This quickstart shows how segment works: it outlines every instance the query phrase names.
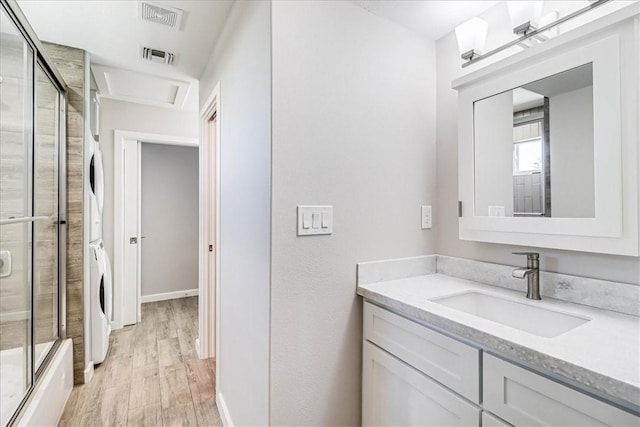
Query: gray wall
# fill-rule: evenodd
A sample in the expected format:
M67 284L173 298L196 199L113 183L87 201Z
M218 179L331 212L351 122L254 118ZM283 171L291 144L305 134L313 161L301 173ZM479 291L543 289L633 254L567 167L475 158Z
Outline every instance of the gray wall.
M222 178L219 257L221 305L220 310L220 351L217 357L222 368L216 386L223 398L234 425L267 425L269 420L269 306L270 302L271 134L271 2L256 1L240 2L234 5L216 48L201 79L200 104L206 102L217 82L221 82L221 100L220 113Z
M198 290L198 219L199 205L198 148L147 143L143 143L141 150L141 235L146 237L142 240L141 253L141 292L142 296L187 290Z
M551 184L551 200L552 216L557 217L595 218L594 152L593 123L593 86L584 88L550 97L550 126ZM569 164L575 167L567 169Z
M458 192L457 141L457 92L451 88L451 81L463 74L454 32L437 41L437 159L438 205L436 213L438 232L438 253L442 254L511 265L521 265L526 261L520 256L512 255L511 252L522 249L516 246L460 241L458 237L457 196ZM537 249L541 254L541 269L568 274L636 284L640 284L640 258L556 250ZM505 4L500 3L480 18L487 19L492 29L509 22ZM509 35L506 27L502 34ZM489 40L487 46L493 46Z
M434 44L405 29L347 2L327 1L273 2L273 183L271 327L271 425L360 425L361 391L362 303L355 293L356 262L435 253L434 230L420 230L420 205L435 203L435 81ZM326 204L334 206L334 233L329 236L296 237L296 206L300 204Z

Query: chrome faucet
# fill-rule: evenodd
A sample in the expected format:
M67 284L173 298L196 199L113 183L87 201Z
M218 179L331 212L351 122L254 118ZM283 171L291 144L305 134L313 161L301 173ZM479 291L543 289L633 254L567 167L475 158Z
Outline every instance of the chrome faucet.
M515 255L527 255L527 268L522 268L514 269L512 273L512 277L522 279L527 278L527 291L526 298L536 300L541 300L539 284L539 253L531 252L514 252Z

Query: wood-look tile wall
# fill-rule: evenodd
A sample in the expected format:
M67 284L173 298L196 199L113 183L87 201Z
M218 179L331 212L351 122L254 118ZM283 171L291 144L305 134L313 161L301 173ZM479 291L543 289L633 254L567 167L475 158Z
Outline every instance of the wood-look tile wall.
M73 339L74 383L79 384L84 383L84 367L85 363L84 346L83 313L83 193L84 176L83 159L84 123L84 50L48 43L43 43L48 55L55 64L68 86L67 99L66 155L67 169L67 233L66 273L67 277L66 292L66 312L67 337Z

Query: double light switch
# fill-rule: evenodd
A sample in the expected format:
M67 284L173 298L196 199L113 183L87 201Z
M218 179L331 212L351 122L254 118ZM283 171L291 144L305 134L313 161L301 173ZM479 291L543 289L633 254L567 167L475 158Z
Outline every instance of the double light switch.
M333 225L332 210L332 206L298 206L297 225L297 236L332 234Z

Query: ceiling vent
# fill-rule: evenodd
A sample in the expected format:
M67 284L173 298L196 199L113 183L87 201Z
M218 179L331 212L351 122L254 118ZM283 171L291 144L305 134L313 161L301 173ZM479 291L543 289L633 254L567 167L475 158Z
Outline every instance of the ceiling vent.
M148 60L152 62L165 64L169 65L173 63L174 59L174 54L160 50L146 47L143 47L141 53L142 58Z
M140 19L144 21L148 21L164 25L179 31L183 15L183 11L177 8L162 6L163 7L147 2L141 1L139 3Z

